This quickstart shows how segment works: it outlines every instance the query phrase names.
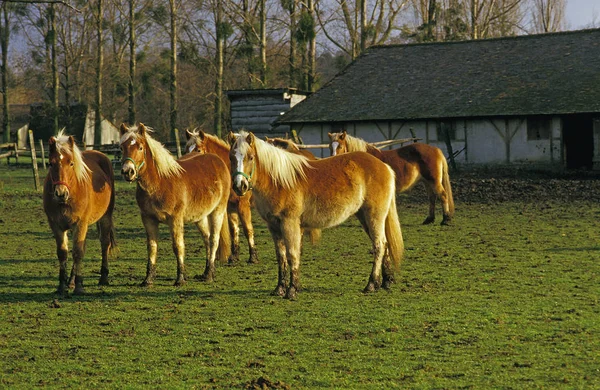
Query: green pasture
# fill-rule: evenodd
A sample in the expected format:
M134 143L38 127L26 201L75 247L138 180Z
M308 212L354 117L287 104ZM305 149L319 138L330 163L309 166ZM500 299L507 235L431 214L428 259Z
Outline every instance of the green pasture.
M118 180L117 186L116 225L120 255L110 263L111 286L99 288L100 249L95 228L90 229L84 266L86 295L58 299L54 294L59 279L54 243L42 209L41 194L34 191L30 168L9 166L0 162L0 388L171 388L386 389L390 388L443 389L449 388L500 389L545 388L585 389L600 387L600 257L599 204L591 201L557 202L550 201L464 202L459 199L453 226L420 225L426 214L425 194L419 187L412 195L397 197L407 253L392 290L363 295L371 267L369 240L353 218L339 227L324 232L320 246L304 245L301 270L302 291L295 302L271 296L278 274L271 240L263 222L254 214L260 264L218 265L216 283L206 284L193 279L204 271L204 254L199 233L189 226L186 233L188 283L179 289L172 285L177 271L166 226L161 229L157 279L153 288L138 287L146 272L145 235L134 198L134 186ZM243 258L248 254L242 238Z

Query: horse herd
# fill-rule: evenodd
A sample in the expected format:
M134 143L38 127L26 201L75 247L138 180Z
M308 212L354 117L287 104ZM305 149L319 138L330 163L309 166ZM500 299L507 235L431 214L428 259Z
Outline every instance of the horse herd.
M142 286L151 286L156 274L159 223L169 226L177 267L176 285L185 284L185 266L184 223L194 223L200 232L206 248L206 266L201 280L212 281L215 275L215 261L238 262L240 224L249 244L249 264L259 261L251 219L252 204L265 221L274 243L279 272L274 295L295 299L300 288L299 272L302 238L305 233L316 243L321 229L336 226L355 214L372 242L373 264L365 292L390 287L403 256L404 246L396 205L396 193L406 191L422 180L426 185L429 201L429 212L424 224L435 221L435 198L441 199L443 212L442 224L447 224L453 216L454 208L446 160L440 149L426 144L415 143L397 149L382 151L346 133L329 133L331 157L319 159L285 139L258 139L252 132L228 133L227 142L202 131L187 132L186 155L176 160L163 145L152 137L150 128L140 124L131 128L121 124L122 178L136 184L136 197L147 238L147 271ZM44 186L43 206L56 242L59 270L58 295L65 295L71 287L75 295L84 293L82 267L88 225L97 224L101 244L102 260L99 285L108 285L108 257L116 247L113 219L115 200L114 173L108 156L93 150L80 151L73 137L62 132L49 140L49 169ZM69 229L73 240L73 264L69 277L67 267Z

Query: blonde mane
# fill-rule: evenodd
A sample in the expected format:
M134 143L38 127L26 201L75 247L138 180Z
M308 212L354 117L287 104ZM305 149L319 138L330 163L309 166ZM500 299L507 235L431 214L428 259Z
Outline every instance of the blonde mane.
M65 134L65 130L64 128L57 133L59 134L55 137L56 141L56 148L58 153L61 154L65 153L71 157L73 162L73 166L76 178L78 182L82 183L90 180L90 176L91 170L83 160L82 153L75 143L71 149L70 147L69 140L69 136Z
M148 148L151 154L159 176L165 178L169 178L173 176L179 176L185 171L167 149L158 141L152 138L149 133L153 131L152 128L146 127L146 132L145 137L139 134L138 129L135 125L134 127L129 127L127 132L121 137L120 144L121 144L131 137L138 141L142 138L144 138L148 146Z
M292 154L282 149L276 147L254 136L254 143L258 160L274 181L276 185L280 185L286 189L291 189L296 186L298 180L306 180L305 169L310 167L308 164L308 159L302 155ZM236 142L237 151L238 150L245 155L250 147L247 141L248 133L242 130Z
M365 141L359 138L357 138L346 133L345 139L348 151L348 152L361 151L365 152L367 151L368 143ZM336 133L339 139L339 136L343 133Z

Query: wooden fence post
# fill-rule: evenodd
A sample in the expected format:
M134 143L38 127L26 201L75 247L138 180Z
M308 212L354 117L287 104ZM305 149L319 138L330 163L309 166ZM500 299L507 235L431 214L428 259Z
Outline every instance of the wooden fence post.
M35 190L39 192L40 186L40 185L36 155L34 138L32 130L29 130L29 138L31 151L32 163L33 172L34 178Z
M176 150L177 152L177 157L178 159L181 158L182 154L181 149L179 132L177 128L175 131Z
M40 142L41 152L41 157L42 161L43 169L46 170L46 167L45 154L43 140L41 139L38 141Z

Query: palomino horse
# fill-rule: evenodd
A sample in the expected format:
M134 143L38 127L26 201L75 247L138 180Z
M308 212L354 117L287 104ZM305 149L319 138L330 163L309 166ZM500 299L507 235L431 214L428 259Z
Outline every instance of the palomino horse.
M255 137L253 133L241 132L239 136L229 135L231 169L233 173L232 184L235 191L241 196L253 188L256 208L264 219L273 238L279 267L278 282L274 294L294 299L300 286L299 279L301 232L303 228L325 228L340 224L352 215L356 215L373 243L374 260L371 274L365 292L371 292L382 286L386 289L393 281L393 268L391 262L397 267L403 255L403 241L395 203L394 173L386 164L364 152L351 153L332 158L311 161L302 156L286 152ZM290 272L289 286L286 279Z
M108 256L116 247L113 219L113 212L115 200L114 187L114 174L110 159L102 153L92 150L82 152L78 149L72 136L66 136L62 130L57 136L49 138L49 171L44 184L43 197L43 206L56 242L59 265L59 285L57 293L61 295L66 294L69 284L74 283L74 294L83 294L82 260L85 253L85 243L89 224L97 223L101 245L102 261L99 285L108 285ZM68 237L66 233L72 229L73 248L72 252L73 260L70 282L67 275Z
M249 256L248 263L258 263L258 256L254 238L254 232L251 217L251 213L252 193L239 197L231 188L230 193L227 210L228 214L230 234L232 239L231 254L229 258L229 264L239 261L240 244L239 243L239 230L240 221L247 239L249 248ZM186 135L187 139L186 148L187 153L197 152L203 154L210 153L215 154L221 158L229 169L229 146L226 142L215 136L206 133L201 130L191 132L186 129Z
M309 151L305 149L300 149L292 140L283 138L277 138L279 137L272 138L266 137L265 140L268 143L277 147L288 151L295 154L299 154L304 156L310 160L316 160L317 158Z
M148 252L147 275L141 286L151 285L156 274L157 246L159 223L167 224L170 230L173 250L177 261L177 277L174 285L180 286L185 283L184 251L184 223L193 222L200 231L204 241L206 250L206 267L201 279L207 281L213 281L215 270L215 257L224 262L230 254L230 238L227 223L226 212L231 180L226 164L219 158L213 154L185 156L177 161L164 146L150 136L149 131L141 122L138 127L128 128L121 124L122 176L129 182L136 182L136 199L141 212L142 221L146 231Z
M454 212L454 204L446 159L442 151L438 148L427 144L415 143L396 149L382 151L363 140L349 135L344 131L340 133L329 133L331 155L335 156L342 153L357 151L365 151L390 165L396 174L396 189L398 193L407 191L420 181L424 181L429 201L429 214L422 224L429 224L435 221L435 208L436 196L440 198L442 204L443 214L442 225L448 224L453 216Z

